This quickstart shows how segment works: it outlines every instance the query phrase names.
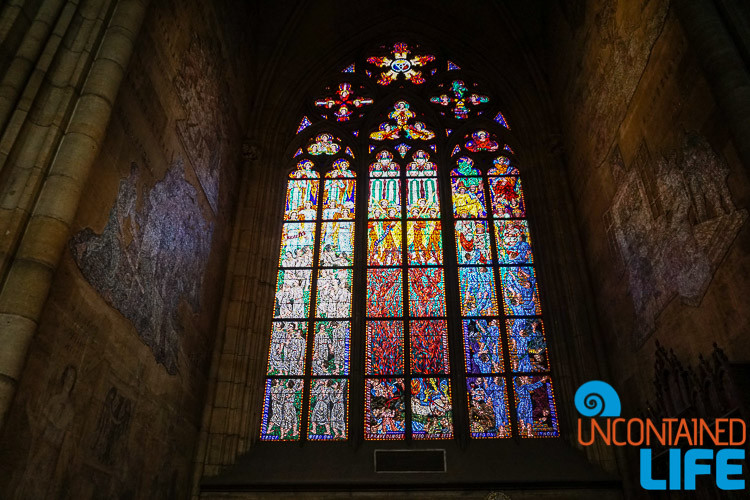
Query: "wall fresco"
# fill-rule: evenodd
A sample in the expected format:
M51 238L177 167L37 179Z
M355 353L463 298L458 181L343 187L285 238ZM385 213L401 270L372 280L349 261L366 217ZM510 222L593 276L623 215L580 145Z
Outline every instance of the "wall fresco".
M196 188L185 180L182 161L177 161L162 180L156 183L147 195L139 192L139 167L133 162L129 177L121 181L117 198L104 231L98 235L88 228L74 235L69 244L75 261L86 279L108 303L131 321L141 339L150 347L156 360L172 375L176 374L181 328L177 315L179 303L184 299L194 312L198 310L203 275L209 254L213 231L213 223L205 220L198 203Z
M622 259L637 320L634 327L636 344L641 344L654 331L656 318L673 298L678 297L685 305L698 306L708 287L713 275L747 217L747 210L735 208L727 184L729 170L723 158L716 154L704 137L688 133L680 147L655 161L650 158L646 146L642 144L630 168L626 169L618 155L612 156L611 165L618 189L605 218L610 238Z

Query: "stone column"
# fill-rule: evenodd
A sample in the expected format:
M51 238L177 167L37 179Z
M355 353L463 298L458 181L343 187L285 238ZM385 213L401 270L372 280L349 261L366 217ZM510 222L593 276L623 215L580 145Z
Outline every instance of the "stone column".
M694 49L717 102L725 117L739 155L746 168L750 170L750 75L712 0L675 0L674 5L687 37Z
M0 192L1 216L14 215L12 222L0 220L0 228L12 244L2 246L5 251L3 271L0 275L0 422L2 427L23 369L31 340L36 331L51 284L53 276L70 235L70 229L89 173L105 134L114 102L144 16L148 0L85 0L80 3L70 0L62 11L72 8L75 12L60 49L54 53L53 72L46 76L54 88L55 78L65 74L74 75L65 82L61 95L71 97L61 112L59 99L45 99L45 107L37 110L37 118L56 117L59 134L38 131L39 126L32 124L13 141L21 152L28 146L47 146L53 153L47 166L43 161L38 166L36 156L15 155L15 163L5 165L11 176L21 176L25 181L20 188L32 187L23 200L8 200L15 195L15 190ZM76 87L75 80L81 81L80 92ZM40 59L39 64L50 63Z

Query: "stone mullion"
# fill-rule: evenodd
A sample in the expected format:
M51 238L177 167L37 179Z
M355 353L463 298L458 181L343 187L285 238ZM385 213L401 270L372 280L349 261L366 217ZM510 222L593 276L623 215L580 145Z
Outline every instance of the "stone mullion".
M212 421L215 415L214 408L227 408L237 390L237 384L234 375L227 380L220 378L219 369L225 360L225 355L232 353L238 359L244 350L245 339L241 334L241 325L232 325L227 318L227 309L231 300L245 300L245 293L237 297L233 291L235 282L241 278L246 283L248 278L238 272L240 268L238 262L243 256L238 253L242 224L245 219L245 207L248 197L248 177L251 166L246 160L243 167L233 233L227 260L223 298L216 329L217 333L212 356L211 369L208 380L205 403L193 466L192 493L193 498L198 498L200 478L205 474L215 473L216 465L209 463L208 451L209 439L217 436L212 436Z
M249 368L259 341L251 333L258 306L248 299L247 289L258 287L257 268L257 251L251 247L247 236L257 225L258 192L250 192L240 201L236 226L238 228L234 259L236 260L230 282L241 280L242 290L239 297L232 297L229 307L227 334L231 328L236 340L236 348L232 354L225 345L219 348L223 350L222 359L228 362L231 369L225 376L229 391L227 398L226 407L229 414L223 428L212 426L212 445L206 460L209 474L218 472L218 468L233 462L239 447L239 443L246 435L238 419L232 419L231 415L245 406L244 401L247 397ZM259 188L253 186L254 191ZM255 183L248 182L251 186Z
M23 229L20 243L1 285L0 296L0 345L4 345L0 357L0 427L2 427L24 366L29 346L36 331L55 271L62 256L88 175L103 140L111 114L112 106L133 50L134 43L145 13L147 0L119 0L112 4L104 0L89 2L90 7L99 7L97 14L108 13L105 31L100 36L88 37L87 41L98 40L91 53L96 55L88 69L79 67L86 74L83 87L49 170L35 202L28 225Z
M0 190L0 232L5 235L0 251L0 276L4 276L17 249L50 165L60 144L63 133L76 105L76 98L84 84L86 73L80 69L90 67L94 46L89 42L85 52L71 54L63 47L76 43L77 38L83 41L92 39L91 29L81 31L81 25L74 22L75 5L67 5L55 30L57 37L47 48L38 62L33 85L29 84L16 108L0 141L0 169L4 170L4 176L8 181ZM81 13L76 11L77 17L81 17ZM103 25L98 31L103 32Z
M65 1L61 0L44 0L36 14L35 18L27 29L14 57L6 68L5 73L0 81L0 130L4 129L10 116L13 111L18 99L30 83L30 78L52 32Z
M32 71L14 108L10 110L10 114L2 120L0 127L0 168L1 171L16 140L21 132L24 124L29 123L44 127L49 126L52 120L45 120L45 113L34 113L34 110L45 109L45 104L50 98L50 85L49 77L52 70L52 65L61 46L66 33L70 27L77 5L69 1L64 6L58 17L57 21ZM56 116L47 111L46 115ZM57 129L61 126L58 120ZM70 102L70 97L66 100Z
M8 50L7 43L12 36L11 33L15 31L21 31L25 32L32 23L33 13L38 7L42 0L7 0L4 6L0 11L0 50Z
M241 233L241 240L246 240L249 234L261 235L260 241L245 241L244 245L248 245L248 277L243 294L248 297L245 306L247 311L243 316L240 334L244 340L244 363L234 386L237 391L235 397L242 415L237 432L239 438L232 448L230 462L234 462L236 456L254 441L251 432L251 422L253 416L247 413L248 401L252 401L258 392L255 382L263 376L258 373L265 364L262 357L265 337L260 329L261 320L259 312L263 310L258 305L250 290L260 289L262 281L259 256L263 253L262 245L266 228L263 227L262 221L264 210L264 191L261 187L265 182L250 182L253 192L248 198L248 203L243 213L243 219L250 219L245 222L246 232ZM250 176L268 178L268 172L258 167ZM274 255L269 248L269 254Z
M273 310L273 296L275 290L281 227L276 224L268 224L268 220L277 220L279 204L284 197L278 192L281 188L285 194L288 179L285 175L283 181L278 181L278 171L263 165L259 174L263 178L254 185L257 191L254 197L255 205L252 211L254 215L254 235L259 236L258 240L253 242L257 255L271 255L275 262L264 259L254 258L255 267L253 289L262 291L254 295L256 302L254 306L255 313L252 322L248 323L247 328L252 342L249 361L244 382L244 393L243 406L246 410L246 416L242 430L244 438L235 453L242 453L258 440L258 433L262 403L261 389L267 363L266 354L270 340L270 329L269 312ZM275 189L267 189L271 185Z

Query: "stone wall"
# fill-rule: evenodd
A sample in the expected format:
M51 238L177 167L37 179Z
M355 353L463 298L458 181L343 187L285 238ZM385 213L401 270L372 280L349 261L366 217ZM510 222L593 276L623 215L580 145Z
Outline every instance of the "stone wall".
M12 498L186 498L188 492L219 313L242 159L242 134L247 118L247 66L239 49L248 33L239 26L238 18L246 17L239 2L195 2L158 1L150 4L113 108L112 117L83 190L60 262L56 270L0 442L0 490Z
M700 56L689 42L675 6L666 1L631 1L598 0L585 11L560 3L560 17L554 16L550 29L554 65L552 74L558 100L568 172L592 283L597 299L599 324L611 366L614 384L623 399L624 412L634 412L653 396L655 340L687 360L712 352L712 341L723 347L731 362L748 362L750 351L745 335L750 325L750 310L743 304L750 287L750 233L747 209L750 198L749 165L743 165L727 123L701 67Z

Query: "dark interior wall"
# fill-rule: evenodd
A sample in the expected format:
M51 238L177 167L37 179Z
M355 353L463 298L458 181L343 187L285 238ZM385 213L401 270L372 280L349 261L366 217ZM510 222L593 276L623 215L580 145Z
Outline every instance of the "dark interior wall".
M598 317L615 386L623 399L625 411L632 415L653 398L655 340L672 349L685 365L696 364L699 354L710 355L713 341L724 349L731 362L748 362L750 348L745 338L750 322L746 299L750 283L750 231L746 222L750 188L747 166L741 163L720 110L702 72L696 52L687 39L674 7L665 1L638 2L603 0L589 3L586 9L573 6L574 2L560 2L560 13L550 25L553 88L560 106L567 166L593 288L596 292Z
M245 98L250 80L242 49L249 33L237 20L247 16L240 2L166 1L152 1L115 105L106 137L85 188L67 250L58 269L0 443L0 497L11 498L183 498L187 496L213 346L234 211L243 132L248 114Z

